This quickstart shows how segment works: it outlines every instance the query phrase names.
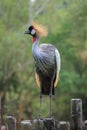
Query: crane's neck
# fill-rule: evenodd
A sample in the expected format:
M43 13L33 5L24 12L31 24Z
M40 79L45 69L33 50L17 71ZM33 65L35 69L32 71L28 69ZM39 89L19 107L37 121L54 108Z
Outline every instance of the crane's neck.
M33 36L32 42L34 43L37 39L36 35L34 38Z
M33 40L32 50L33 56L38 55L40 55L38 44L39 44L40 38L39 36L34 36L32 40Z
M38 45L40 38L39 36L35 35L32 40L32 41L34 45Z

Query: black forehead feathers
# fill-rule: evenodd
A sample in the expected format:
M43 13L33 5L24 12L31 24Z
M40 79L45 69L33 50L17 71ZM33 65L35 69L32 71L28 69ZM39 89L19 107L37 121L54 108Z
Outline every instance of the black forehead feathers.
M34 27L32 26L31 25L28 29L31 31Z

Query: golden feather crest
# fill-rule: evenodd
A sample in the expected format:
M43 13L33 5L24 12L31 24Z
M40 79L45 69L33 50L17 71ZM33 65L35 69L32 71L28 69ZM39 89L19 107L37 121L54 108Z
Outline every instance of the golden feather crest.
M33 21L34 22L31 22L32 25L36 31L37 35L41 37L46 37L48 34L47 28L42 25L37 23Z

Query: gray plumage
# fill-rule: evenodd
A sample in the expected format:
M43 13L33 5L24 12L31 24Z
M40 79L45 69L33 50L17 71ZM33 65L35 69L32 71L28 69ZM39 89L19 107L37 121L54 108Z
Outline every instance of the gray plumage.
M54 78L53 81L54 82L56 78L56 75L59 73L60 69L60 55L58 51L55 47L54 45L50 44L45 44L47 43L41 44L38 46L39 41L39 37L37 37L37 40L36 40L34 44L33 42L32 51L35 62L36 73L37 73L41 82L42 88L42 93L48 95L50 91L50 89L52 78ZM54 83L52 87L53 89L53 95L54 93Z

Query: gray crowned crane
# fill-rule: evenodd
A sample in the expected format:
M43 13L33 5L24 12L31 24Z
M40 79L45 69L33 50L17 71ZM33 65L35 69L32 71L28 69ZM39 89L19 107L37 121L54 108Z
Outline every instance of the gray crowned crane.
M30 34L33 38L32 53L34 58L35 64L35 76L37 84L40 88L40 116L41 114L42 95L49 95L50 99L50 118L52 115L52 95L54 95L54 89L57 85L59 77L60 67L60 56L59 52L55 46L51 44L44 43L39 45L40 37L42 37L47 36L47 32L46 28L41 25L38 24L33 22L31 26L29 27L27 31L25 31L25 34Z

